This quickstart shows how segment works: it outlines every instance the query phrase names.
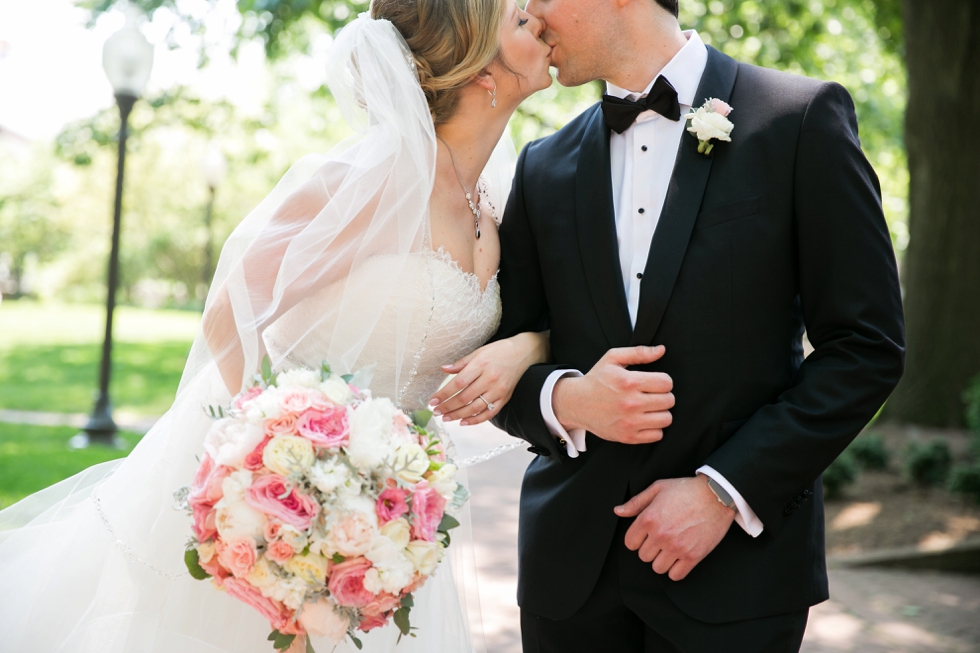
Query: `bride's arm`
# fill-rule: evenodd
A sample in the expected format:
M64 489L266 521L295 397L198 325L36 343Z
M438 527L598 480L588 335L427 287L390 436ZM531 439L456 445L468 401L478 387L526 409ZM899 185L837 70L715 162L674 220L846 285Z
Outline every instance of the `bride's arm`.
M473 425L489 420L509 401L519 381L530 366L545 363L550 359L550 332L537 332L526 332L485 345L452 365L443 366L443 370L456 376L433 397L430 403L436 415L441 415L444 421L462 420L461 425Z

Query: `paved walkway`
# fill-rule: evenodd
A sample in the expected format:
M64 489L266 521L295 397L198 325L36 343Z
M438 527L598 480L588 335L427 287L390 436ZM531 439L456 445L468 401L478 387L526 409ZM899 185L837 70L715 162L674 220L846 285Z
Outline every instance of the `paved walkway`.
M873 569L830 569L832 599L812 609L802 651L809 653L980 653L980 576ZM487 649L491 653L520 653L519 614L515 601L517 514L520 483L525 467L533 456L520 449L469 470L477 564L480 576L480 593Z

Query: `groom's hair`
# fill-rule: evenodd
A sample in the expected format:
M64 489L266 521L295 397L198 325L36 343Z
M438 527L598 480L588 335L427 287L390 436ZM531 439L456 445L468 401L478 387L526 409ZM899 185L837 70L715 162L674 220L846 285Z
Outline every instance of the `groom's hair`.
M679 9L679 0L656 0L657 4L658 4L673 15L675 18L678 17Z

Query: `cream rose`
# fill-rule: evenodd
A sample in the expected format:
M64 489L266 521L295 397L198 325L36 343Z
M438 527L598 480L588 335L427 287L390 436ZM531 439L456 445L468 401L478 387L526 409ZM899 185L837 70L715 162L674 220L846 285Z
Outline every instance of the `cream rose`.
M296 369L282 372L277 375L275 385L279 388L293 387L316 388L320 383L321 378L320 373L306 369Z
M448 502L453 501L458 484L455 479L456 472L458 471L456 466L452 464L445 464L428 477L428 484Z
M238 502L219 507L216 512L215 527L223 540L228 541L245 537L260 539L264 537L264 530L267 519L265 515L254 509L244 502Z
M243 464L245 458L264 438L263 430L258 426L232 418L223 418L213 424L205 437L204 446L205 450L218 466L239 467Z
M198 552L200 563L209 563L215 555L215 544L213 540L209 540L208 542L202 543L196 547Z
M417 540L409 543L406 549L405 554L406 558L411 562L415 570L425 576L431 575L437 567L441 559L444 548L440 543Z
M423 475L428 471L430 462L425 450L419 445L414 443L400 445L395 451L393 458L389 461L393 468L398 478L408 483L415 484L422 480Z
M314 447L307 439L298 436L282 435L273 438L266 446L263 452L263 464L271 470L283 476L288 476L293 472L301 473L313 465L316 459Z
M278 578L268 560L263 556L259 556L256 561L246 579L263 593L263 595L268 596L265 590L278 582Z
M372 516L360 511L353 511L342 518L334 527L330 534L332 548L346 557L356 556L365 554L368 550L377 533L377 521Z
M347 405L353 398L353 394L346 382L340 377L333 376L319 385L319 389L332 401L338 405Z
M408 522L404 517L387 522L381 529L381 534L393 542L393 543L399 551L403 550L411 540L411 528Z
M287 571L302 579L309 584L315 586L324 584L326 580L328 565L328 561L320 555L314 554L294 556L283 564L283 568Z

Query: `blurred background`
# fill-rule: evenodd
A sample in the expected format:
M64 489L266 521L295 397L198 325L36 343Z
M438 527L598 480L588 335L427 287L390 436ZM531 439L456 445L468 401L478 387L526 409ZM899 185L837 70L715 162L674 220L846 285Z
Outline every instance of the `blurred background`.
M172 401L223 241L296 159L311 151L323 152L349 134L324 82L323 59L336 31L369 6L359 0L0 0L0 509L95 462L124 455ZM835 600L815 612L805 651L977 651L980 642L980 465L980 127L980 2L971 0L681 0L681 25L698 30L705 42L742 61L842 83L855 99L863 148L881 180L883 206L902 274L909 342L907 375L881 415L825 475ZM515 513L520 474L529 457L516 451L474 471L480 563L485 571L487 635L493 651L517 650L517 626L513 595ZM118 275L110 359L105 359L107 270L113 240L121 109L103 65L103 47L128 22L150 45L153 68L128 117L124 186L119 216ZM599 98L598 84L571 89L554 85L522 105L509 127L517 146L553 132ZM113 417L112 447L68 447L83 426L95 436L91 414ZM502 437L486 431L461 437Z

